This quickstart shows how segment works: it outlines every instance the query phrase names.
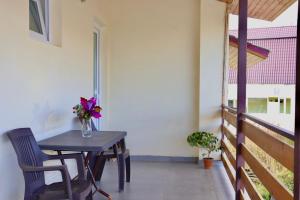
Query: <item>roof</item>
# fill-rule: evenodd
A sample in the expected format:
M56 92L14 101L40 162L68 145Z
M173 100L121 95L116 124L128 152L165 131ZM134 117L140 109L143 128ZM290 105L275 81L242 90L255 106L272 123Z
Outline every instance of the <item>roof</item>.
M280 15L294 3L298 0L248 0L248 16L253 18L265 20L272 21L278 17ZM238 15L239 11L239 0L218 0L220 1L228 3L229 7L229 12L233 14Z
M284 38L297 37L297 30L296 26L285 26L283 27L274 27L262 28L248 29L247 34L248 41L249 40L268 39L279 38ZM234 30L230 31L230 34L236 37L238 36L238 30Z
M248 41L253 44L264 48L270 50L270 54L266 60L259 63L250 68L247 69L247 84L295 84L295 78L296 56L296 27L277 27L275 28L266 28L252 29L248 30L249 34L249 38ZM233 84L236 83L237 71L236 69L229 69L229 84ZM230 34L236 35L236 31L230 31ZM267 33L272 33L268 38Z
M264 60L268 57L269 53L269 50L268 50L252 44L248 42L247 45L247 67L251 67ZM229 57L229 64L231 68L237 68L238 50L238 39L234 36L230 35L229 38L229 45L230 43L229 52L230 52Z

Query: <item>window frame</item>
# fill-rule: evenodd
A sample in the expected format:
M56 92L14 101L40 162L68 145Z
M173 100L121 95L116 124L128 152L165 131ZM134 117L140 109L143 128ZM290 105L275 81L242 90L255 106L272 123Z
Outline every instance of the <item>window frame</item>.
M35 2L37 5L38 12L42 30L42 34L34 31L29 28L30 35L34 38L35 38L42 41L49 42L49 20L50 16L49 7L49 0L45 0L45 11L44 16L42 11L43 10L42 7L40 0L28 0ZM30 14L30 7L29 9L29 16ZM44 17L45 14L45 19L44 19L43 15Z

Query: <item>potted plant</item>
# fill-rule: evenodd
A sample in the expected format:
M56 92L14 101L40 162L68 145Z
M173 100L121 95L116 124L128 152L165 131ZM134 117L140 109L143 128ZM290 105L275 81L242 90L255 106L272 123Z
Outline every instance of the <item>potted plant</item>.
M206 132L202 131L203 132L195 132L188 136L187 138L187 142L193 147L202 148L204 151L202 155L203 155L204 168L206 169L210 169L213 165L213 158L211 157L211 153L220 149L219 140L213 133Z

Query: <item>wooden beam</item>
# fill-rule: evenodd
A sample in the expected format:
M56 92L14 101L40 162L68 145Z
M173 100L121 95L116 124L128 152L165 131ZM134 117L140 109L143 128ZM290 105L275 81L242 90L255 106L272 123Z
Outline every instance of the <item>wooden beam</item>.
M230 162L231 166L235 169L236 165L235 167L236 160L233 154L232 153L231 151L230 153L229 146L228 142L224 141L223 141L221 142L223 151L226 155L228 159Z
M236 115L233 114L225 110L223 112L223 116L224 118L227 122L235 127L236 127L237 122L236 119Z
M275 19L285 11L298 0L282 0L278 1L272 0L249 0L249 3L248 16L252 18L261 19L265 20L272 21ZM230 8L229 12L232 14L239 15L239 0L234 0L228 5L231 5Z
M263 200L263 198L260 194L258 190L257 191L256 187L249 176L248 175L244 168L243 167L241 177L245 187L251 200Z
M228 140L229 140L232 145L232 147L233 145L235 149L236 147L236 137L227 127L223 126L223 130L224 134Z
M246 198L246 196L244 192L245 191L242 191L240 197L241 200L248 200L248 198Z
M275 132L280 135L284 137L289 139L290 140L294 141L294 132L290 131L275 125L263 120L246 113L244 115L246 119L250 120L251 122L255 122L257 124L274 132Z
M293 200L293 196L292 192L287 189L280 181L278 181L276 177L256 158L244 144L242 144L241 153L247 163L259 179L271 194L275 199L282 200Z
M239 42L238 51L238 59L237 82L237 103L238 101L237 110L237 120L236 149L236 185L235 183L236 191L236 200L240 200L242 195L243 188L243 184L241 179L241 175L242 167L244 167L244 159L242 155L242 146L245 141L245 137L242 131L242 123L244 119L243 115L246 111L246 83L247 79L246 75L247 63L247 31L248 9L248 0L239 0L239 16L238 39L238 44Z
M236 188L235 185L235 176L233 172L232 171L229 166L230 166L230 164L226 155L227 154L222 153L221 158L222 161L226 172L234 189Z
M217 1L223 2L229 4L230 4L234 1L232 0L219 0Z
M243 133L258 146L262 149L268 154L283 165L284 166L293 172L294 170L294 158L293 156L294 152L294 148L290 145L271 135L265 130L252 123L248 121L243 121L242 130L243 128Z

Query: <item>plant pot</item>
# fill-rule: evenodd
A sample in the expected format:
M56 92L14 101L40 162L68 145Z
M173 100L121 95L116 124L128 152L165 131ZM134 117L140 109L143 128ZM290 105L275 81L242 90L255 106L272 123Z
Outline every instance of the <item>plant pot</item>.
M213 166L213 162L214 162L213 158L203 158L204 168L205 169L211 169Z

